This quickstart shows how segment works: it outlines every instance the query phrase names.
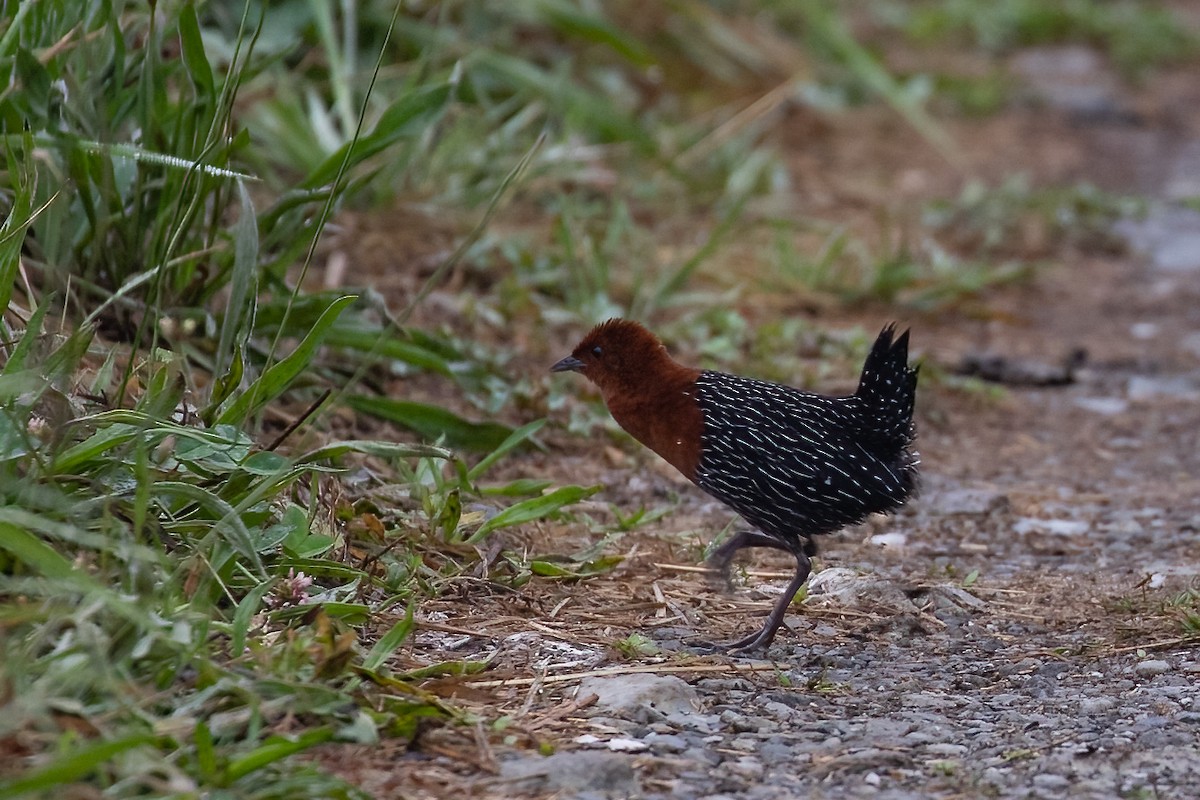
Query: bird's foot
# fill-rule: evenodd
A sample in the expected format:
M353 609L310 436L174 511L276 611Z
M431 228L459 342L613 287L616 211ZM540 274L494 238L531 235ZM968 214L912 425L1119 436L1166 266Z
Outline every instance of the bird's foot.
M764 631L758 631L734 642L726 643L719 643L706 640L695 640L687 643L688 647L702 654L716 654L721 653L745 655L761 652L765 653L773 638L773 634L764 637Z

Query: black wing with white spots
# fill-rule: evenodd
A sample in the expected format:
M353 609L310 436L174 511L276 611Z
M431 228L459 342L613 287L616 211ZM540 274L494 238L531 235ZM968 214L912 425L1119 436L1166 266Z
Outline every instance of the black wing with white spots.
M889 511L901 505L915 488L917 456L909 450L913 437L912 414L917 372L907 367L907 335L893 343L890 327L882 332L866 363L857 393L849 397L827 397L784 386L711 371L703 372L697 382L697 399L705 418L696 481L700 487L727 504L763 532L794 548L815 534L827 533L860 521L872 513Z

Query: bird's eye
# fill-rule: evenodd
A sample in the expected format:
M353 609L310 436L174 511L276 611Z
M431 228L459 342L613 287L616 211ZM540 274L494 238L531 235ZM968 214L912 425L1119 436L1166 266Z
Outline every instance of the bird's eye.
M603 353L602 347L598 346L594 346L592 349L592 354L596 357L601 357Z

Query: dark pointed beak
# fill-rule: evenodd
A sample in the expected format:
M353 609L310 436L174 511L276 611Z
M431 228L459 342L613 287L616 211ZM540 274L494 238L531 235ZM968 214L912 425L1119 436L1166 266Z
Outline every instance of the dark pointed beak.
M572 356L567 356L556 363L550 368L550 372L580 371L585 368L585 364L579 359Z

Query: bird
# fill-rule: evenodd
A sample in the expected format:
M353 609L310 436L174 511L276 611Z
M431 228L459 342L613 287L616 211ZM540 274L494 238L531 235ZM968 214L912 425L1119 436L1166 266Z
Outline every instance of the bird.
M867 356L856 391L850 396L827 396L777 383L679 364L652 332L634 320L615 318L596 325L568 355L551 366L551 372L578 372L597 386L612 417L627 433L667 461L691 482L736 512L752 527L739 530L712 552L708 564L727 579L734 555L743 548L769 548L787 552L797 560L794 576L758 631L714 649L747 652L765 649L772 643L795 596L809 576L816 547L813 538L865 520L871 514L895 511L917 492L919 481L913 415L919 367L909 366L909 329L897 335L894 322L883 328Z

